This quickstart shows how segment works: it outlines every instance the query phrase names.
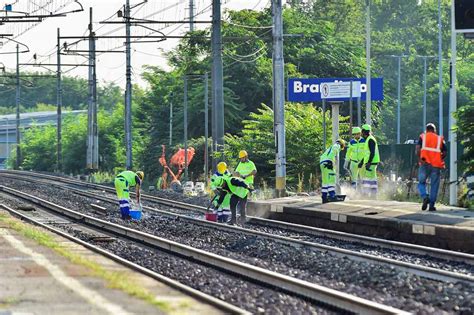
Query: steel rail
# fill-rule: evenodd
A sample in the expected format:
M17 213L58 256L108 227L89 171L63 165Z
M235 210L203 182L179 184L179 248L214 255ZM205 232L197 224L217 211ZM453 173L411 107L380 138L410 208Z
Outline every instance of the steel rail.
M173 253L214 267L240 276L247 279L272 287L277 288L288 293L297 295L344 310L364 314L409 314L408 312L371 301L319 285L284 275L214 254L175 242L99 219L68 209L45 200L4 186L0 186L0 191L23 199L88 225L133 241Z
M283 244L298 247L303 247L319 251L327 251L332 253L339 257L348 257L354 260L382 265L395 267L402 271L412 273L423 277L440 281L450 282L454 282L462 281L470 283L474 283L474 276L467 275L414 264L387 258L345 249L292 238L253 230L231 225L227 225L195 218L147 206L143 206L143 209L164 215L169 216L201 226L208 228L213 228L228 232L235 233L239 232L256 236ZM88 192L86 192L72 188L67 188L83 196L100 200L114 204L116 204L116 200L111 198Z
M348 233L332 230L307 226L262 218L252 216L248 216L250 223L279 228L300 233L307 234L311 236L321 236L351 242L356 242L367 245L378 246L384 248L398 250L413 254L424 255L428 255L432 257L450 261L456 261L474 265L474 255L466 253L407 243ZM19 174L52 180L84 187L107 191L115 194L114 188L102 185L62 177L23 171L10 171L0 170L0 173L10 173L15 175ZM205 207L144 194L141 195L143 200L155 202L175 208L196 211L203 213L207 212Z
M132 262L89 243L51 226L34 219L5 205L0 205L0 207L22 220L43 228L72 241L89 249L122 265L156 280L177 290L195 298L200 301L213 306L220 310L230 314L236 314L249 315L250 313L240 308L209 295L185 285L179 282Z
M432 267L422 266L389 258L382 257L327 245L320 244L272 234L234 226L225 225L209 221L202 220L179 214L146 206L143 209L175 218L208 228L216 228L223 231L234 233L239 232L256 236L283 244L298 247L303 247L318 251L328 251L339 257L348 257L353 260L393 267L403 271L411 273L423 277L440 281L455 283L461 281L470 283L474 283L474 277L469 275L438 269ZM82 196L104 201L113 204L117 204L115 199L89 192L70 187L59 186L62 188L70 190Z

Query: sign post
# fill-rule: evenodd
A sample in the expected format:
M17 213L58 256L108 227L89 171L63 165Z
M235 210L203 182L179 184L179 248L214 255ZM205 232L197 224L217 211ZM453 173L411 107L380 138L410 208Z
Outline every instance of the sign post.
M340 103L338 102L331 102L332 124L332 141L331 145L335 143L339 137L339 113ZM340 190L339 179L340 175L339 162L339 153L336 157L335 169L336 175L336 190L337 194L341 194Z
M318 102L323 99L322 95L323 85L325 83L342 83L346 82L350 84L351 80L354 86L359 86L360 96L362 101L366 100L367 89L366 80L365 78L288 78L288 101L293 102ZM384 99L383 90L383 78L371 78L371 101L381 101ZM345 96L347 97L340 97L333 100L337 101L349 101L350 95ZM346 91L349 91L349 87L346 87ZM357 98L356 94L354 93L353 97Z
M326 149L326 136L327 132L326 127L326 101L324 98L322 101L322 109L323 119L322 123L323 131L323 147L325 151Z

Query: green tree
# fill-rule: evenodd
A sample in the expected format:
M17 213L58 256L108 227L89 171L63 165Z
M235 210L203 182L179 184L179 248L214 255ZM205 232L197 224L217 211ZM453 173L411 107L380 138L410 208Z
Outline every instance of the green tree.
M56 158L55 160L56 152L55 150L56 146L56 128L53 126L34 126L34 127L26 131L23 138L23 143L21 146L23 160L22 165L23 169L30 170L38 170L51 172L55 170L56 164Z
M462 107L457 111L456 115L458 120L457 123L457 134L458 138L463 146L462 163L465 172L474 172L474 101L470 104Z
M308 180L319 176L319 156L324 151L323 144L323 131L322 126L323 116L321 110L309 104L287 103L285 107L285 114L287 154L288 185L296 185L300 176ZM273 129L273 110L269 107L262 104L257 113L250 114L250 118L244 121L244 126L241 136L227 134L226 139L225 156L223 157L232 167L236 167L238 160L235 153L241 150L248 150L251 159L256 165L258 169L258 184L262 181L272 181L274 177L275 149L273 145L274 140ZM327 144L329 147L331 140L331 132L330 127L327 131ZM344 122L341 126L341 133L347 132L347 126ZM329 127L331 123L329 112L326 116L326 122ZM315 183L304 183L309 186ZM341 117L341 122L347 119Z

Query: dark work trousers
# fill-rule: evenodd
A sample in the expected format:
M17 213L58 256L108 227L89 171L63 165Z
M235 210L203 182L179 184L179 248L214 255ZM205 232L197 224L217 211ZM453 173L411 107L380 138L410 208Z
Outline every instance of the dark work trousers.
M232 215L231 219L231 223L234 224L237 222L237 208L239 208L240 213L241 217L240 221L241 223L245 223L246 216L246 212L247 196L245 198L241 198L235 195L232 195L230 201L231 215Z

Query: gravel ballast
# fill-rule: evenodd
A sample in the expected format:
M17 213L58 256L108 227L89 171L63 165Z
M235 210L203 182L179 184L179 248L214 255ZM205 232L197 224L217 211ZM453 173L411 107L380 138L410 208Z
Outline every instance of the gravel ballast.
M423 313L463 311L468 312L473 310L474 292L473 286L465 283L445 283L427 279L400 271L393 268L333 256L329 253L294 247L242 233L224 232L217 229L211 229L161 215L148 214L141 222L126 222L120 219L116 206L106 205L112 211L105 217L110 221L121 224L223 256L231 258L329 287L384 304L410 311L422 311ZM10 187L29 192L72 209L92 214L88 205L92 200L47 185L41 186L29 183L2 179Z

